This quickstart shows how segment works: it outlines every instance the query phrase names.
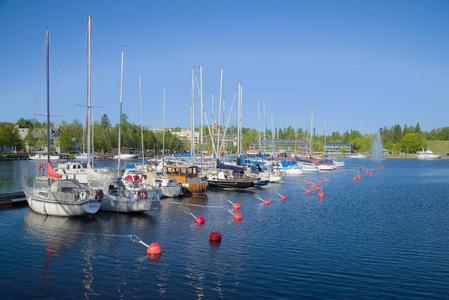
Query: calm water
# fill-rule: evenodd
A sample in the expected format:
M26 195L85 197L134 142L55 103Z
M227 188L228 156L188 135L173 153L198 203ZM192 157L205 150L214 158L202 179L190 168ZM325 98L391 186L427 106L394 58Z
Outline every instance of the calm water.
M191 212L206 217L206 224L199 228L185 211L186 206L174 204L172 200L163 200L160 211L139 215L101 213L90 218L69 219L65 218L45 217L30 212L28 208L0 211L0 293L2 299L21 298L86 299L105 298L251 298L255 299L312 298L449 298L449 161L428 161L396 160L385 162L385 169L372 177L364 176L360 182L352 182L353 168L373 164L368 161L347 161L347 168L331 173L314 175L331 179L323 185L328 198L321 202L314 196L305 196L303 191L305 176L288 178L282 183L257 191L261 196L272 198L272 204L265 207L249 193L211 192L207 200L185 199L176 203L222 206L229 200L241 202L244 220L237 224L224 208L190 206ZM0 164L0 191L17 190L22 178L35 171L29 161ZM145 257L145 248L121 236L134 233L147 242L158 241L164 249L162 257L154 262ZM207 236L214 227L223 233L223 241L218 247L209 245ZM285 202L280 202L274 192L286 193L290 198Z

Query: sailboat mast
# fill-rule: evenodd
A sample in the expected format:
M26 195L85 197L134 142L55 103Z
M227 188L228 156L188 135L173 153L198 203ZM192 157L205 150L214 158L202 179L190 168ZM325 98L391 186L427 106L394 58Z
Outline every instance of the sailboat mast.
M219 102L218 118L218 122L217 143L217 148L219 152L220 146L220 140L221 122L221 117L222 105L222 101L223 79L223 69L221 69L220 72L220 83ZM220 156L220 153L218 153L218 156Z
M327 125L325 121L324 123L324 145L323 150L324 154L323 154L325 157L326 153L326 125Z
M195 73L194 75L194 71L193 67L191 72L192 88L192 93L191 116L191 153L192 161L195 157L195 143L194 139L195 135L195 78L194 80Z
M272 128L271 132L272 138L271 136L272 142L272 158L274 159L275 150L274 139L274 119L272 114L271 113L271 118Z
M87 122L86 126L87 134L87 168L91 167L91 125L90 127L91 121L91 110L92 106L91 99L91 32L92 20L92 16L88 16L88 24L87 47L87 119L86 117Z
M257 128L258 134L259 150L260 152L261 150L261 139L260 122L260 101L258 101L258 124Z
M241 84L239 80L238 85L237 91L238 97L238 103L237 122L237 155L240 155L240 120L241 102L241 94L240 89L241 91Z
M118 179L120 176L121 156L121 130L122 110L123 90L123 83L124 63L124 51L122 47L121 52L121 61L120 82L120 89L119 110L119 114L118 135L118 156L117 169L117 173Z
M165 119L166 101L166 89L164 84L163 89L163 122L162 127L163 125L162 132L162 167L164 167L165 157Z
M201 122L200 127L201 125L200 131L201 151L201 170L202 172L204 167L203 164L203 155L204 149L203 130L203 72L202 65L199 66L200 84L200 120Z
M141 75L139 72L138 77L139 92L140 110L140 121L141 139L141 146L142 162L142 166L144 165L145 155L144 145L143 126L143 115L142 96L142 88Z
M50 33L48 30L46 33L46 43L45 41L46 47L46 94L47 114L47 162L50 163L50 110Z

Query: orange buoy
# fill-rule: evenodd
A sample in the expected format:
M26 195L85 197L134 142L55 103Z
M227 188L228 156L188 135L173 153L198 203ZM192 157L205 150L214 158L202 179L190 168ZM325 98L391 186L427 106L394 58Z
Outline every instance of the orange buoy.
M307 185L305 186L310 186L312 184L310 180L307 180L305 184Z
M199 225L203 225L205 222L205 218L203 216L199 216L195 218L195 223Z
M287 200L287 196L285 194L281 194L280 196L280 200L282 201L286 201Z
M236 212L234 215L234 220L237 221L241 221L243 219L243 215L239 212Z
M238 202L234 203L233 202L232 206L235 211L240 210L241 206L240 203L236 203Z
M306 195L310 195L312 192L313 191L309 188L307 189L305 189L305 193Z
M147 255L151 256L152 255L160 255L162 252L162 250L160 246L157 242L154 242L150 244L147 249Z
M322 192L319 192L317 196L319 200L320 199L321 200L325 198L326 196L326 194L325 193L321 191Z
M212 231L209 235L209 240L211 243L215 243L217 244L221 242L222 238L222 236L220 232L216 230Z
M267 206L268 205L270 204L270 200L268 199L264 199L263 201L263 205Z

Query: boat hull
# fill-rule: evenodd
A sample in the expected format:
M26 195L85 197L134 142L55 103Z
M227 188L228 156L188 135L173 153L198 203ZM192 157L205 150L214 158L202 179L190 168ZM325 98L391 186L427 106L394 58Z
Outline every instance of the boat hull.
M203 181L200 181L196 182L182 183L183 191L183 195L188 196L203 196L206 194L208 186L209 186L208 182Z
M175 198L180 196L182 192L182 187L181 185L177 185L175 186L163 186L159 187L161 190L161 197L164 198Z
M94 214L98 212L100 208L100 201L94 200L87 200L83 202L79 203L72 203L60 202L51 200L41 199L30 194L26 194L26 198L29 206L34 212L44 215L69 217L67 216L80 216L85 215Z
M241 189L245 188L254 187L255 185L254 181L244 181L226 180L210 180L209 182L208 180L209 187L214 188L230 188Z

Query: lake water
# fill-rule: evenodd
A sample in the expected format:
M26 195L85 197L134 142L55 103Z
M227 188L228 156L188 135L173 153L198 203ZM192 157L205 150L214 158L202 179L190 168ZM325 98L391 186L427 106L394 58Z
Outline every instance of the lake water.
M356 298L402 298L406 299L449 298L449 161L388 160L384 162L385 168L356 182L352 180L355 168L380 166L367 160L348 160L346 168L331 173L287 178L281 183L257 190L258 195L272 199L270 206L265 206L250 193L224 192L210 192L207 199L162 200L160 211L137 215L103 213L87 218L68 218L46 217L33 213L27 208L0 211L0 294L2 299L29 299L96 298L119 299L142 298L192 299L237 298L241 299ZM32 176L34 171L32 162L1 162L0 167L0 192L17 191L23 177ZM328 197L321 202L315 196L306 196L303 191L306 178L326 178L331 179L322 186ZM165 252L158 260L149 260L145 255L146 248L126 238L127 234L136 234L148 243L158 241ZM240 202L244 219L239 223L234 222L230 213L223 208L227 200ZM208 235L212 229L219 229L224 236L220 246L209 245ZM200 227L194 224L193 218L186 213L188 207L196 215L203 215L207 223ZM288 194L288 201L281 202L275 192Z

